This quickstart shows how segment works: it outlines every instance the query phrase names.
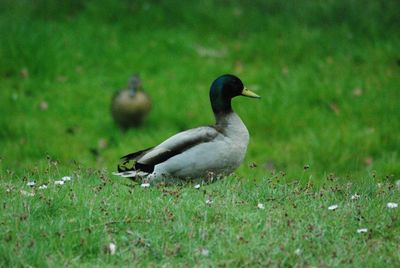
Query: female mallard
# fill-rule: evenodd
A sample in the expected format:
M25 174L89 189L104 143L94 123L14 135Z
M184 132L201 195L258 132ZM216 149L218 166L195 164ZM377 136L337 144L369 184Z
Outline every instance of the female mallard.
M125 130L131 127L136 127L140 125L144 119L151 109L151 102L149 97L143 90L142 83L138 75L133 75L129 80L128 87L127 89L121 90L115 93L112 99L111 106L111 112L113 117L115 121L121 128Z
M235 76L227 74L219 77L212 83L210 91L210 98L211 104L216 120L215 125L198 127L181 132L169 138L157 146L133 153L127 155L121 158L122 163L118 167L119 172L113 174L134 179L138 178L151 183L162 181L168 182L177 179L185 180L202 179L208 180L214 177L229 174L232 172L240 165L244 158L249 140L249 133L246 127L237 114L233 112L231 104L231 99L237 96L245 96L255 98L261 98L245 87L240 79ZM132 161L132 165L128 166Z

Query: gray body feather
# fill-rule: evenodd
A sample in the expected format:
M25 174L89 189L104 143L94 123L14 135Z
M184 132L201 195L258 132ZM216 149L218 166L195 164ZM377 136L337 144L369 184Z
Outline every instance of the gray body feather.
M218 120L218 124L214 126L205 126L192 129L181 132L169 138L157 146L142 152L129 159L124 159L135 162L133 170L116 173L115 174L125 177L138 178L142 178L150 182L156 182L171 178L187 180L194 179L210 179L210 177L222 175L230 173L240 165L244 158L249 140L249 134L247 129L237 114L231 112ZM149 167L153 167L152 172L145 172Z

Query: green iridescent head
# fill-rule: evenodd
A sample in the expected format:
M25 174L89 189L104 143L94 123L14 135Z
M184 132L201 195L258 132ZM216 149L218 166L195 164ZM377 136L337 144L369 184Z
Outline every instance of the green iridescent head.
M212 83L210 91L210 99L213 111L215 114L226 113L232 112L231 99L237 96L243 96L255 98L261 98L257 94L247 89L239 78L233 75L226 74L219 77Z

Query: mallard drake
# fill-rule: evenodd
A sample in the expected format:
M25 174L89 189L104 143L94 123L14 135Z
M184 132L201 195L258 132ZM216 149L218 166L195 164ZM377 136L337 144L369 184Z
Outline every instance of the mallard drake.
M141 124L146 114L150 111L151 107L151 103L150 99L146 93L144 93L141 81L138 75L134 75L129 79L128 88L119 91L115 93L112 99L111 108L111 112L113 117L116 122L122 129L126 129L130 127L135 127Z
M211 84L210 95L211 106L215 116L216 124L209 126L203 126L191 129L178 133L156 146L126 155L121 158L121 162L118 166L118 172L113 174L119 176L142 180L150 183L161 182L172 182L176 180L208 180L231 173L240 165L244 158L249 140L249 132L239 116L232 110L231 99L237 96L245 96L255 98L260 98L258 95L247 89L239 78L233 75L226 74L219 77Z

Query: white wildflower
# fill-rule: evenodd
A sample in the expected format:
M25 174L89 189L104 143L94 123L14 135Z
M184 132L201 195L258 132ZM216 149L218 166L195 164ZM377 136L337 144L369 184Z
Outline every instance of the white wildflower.
M109 243L108 247L107 249L110 254L110 255L114 255L116 252L117 247L116 246L114 243Z
M150 186L150 184L148 183L142 183L141 186L143 188L149 188Z
M71 181L72 177L68 176L65 176L60 179L65 182L67 181Z
M39 185L38 189L46 189L49 187L45 184L44 184L40 186Z
M36 182L35 184L35 181L31 181L27 183L27 187L28 186L32 187L35 186Z
M338 207L338 205L334 204L336 205L332 205L328 207L328 210L336 210Z
M198 189L202 186L200 184L196 184L194 187L196 189Z
M355 194L351 196L351 200L358 200L360 197L360 195L356 194Z
M209 250L205 248L203 248L200 250L200 254L206 257L209 255Z
M357 233L367 233L368 231L368 229L366 228L359 228L361 229L357 229Z
M63 185L65 182L62 180L58 180L53 182L55 183L53 184L58 185Z
M207 204L212 204L214 202L212 200L208 199L204 202Z
M387 208L393 209L391 208L397 208L398 206L398 204L396 203L391 202L387 203Z
M302 252L300 248L297 248L294 252L295 255L300 256Z
M258 203L257 206L257 208L261 209L265 209L265 208L264 204L260 203Z

